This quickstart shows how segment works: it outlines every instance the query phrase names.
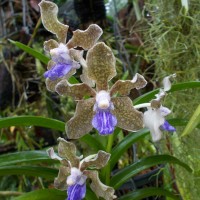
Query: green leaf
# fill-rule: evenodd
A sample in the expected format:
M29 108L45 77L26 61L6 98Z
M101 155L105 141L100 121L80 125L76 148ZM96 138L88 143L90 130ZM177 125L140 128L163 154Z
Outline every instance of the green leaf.
M187 165L175 157L168 155L155 155L139 160L139 161L128 166L124 168L114 175L111 179L111 186L112 186L116 189L120 187L121 185L127 181L132 177L138 173L153 166L155 166L159 164L166 164L168 163L173 164L177 164L183 167L190 172L192 172L192 169Z
M0 176L11 175L23 175L34 176L43 177L47 179L53 180L57 175L59 170L45 167L33 166L3 166L1 167L0 168Z
M191 81L193 82L188 82L180 83L172 85L172 87L170 91L167 93L176 92L174 91L179 91L193 88L197 88L200 87L200 81ZM159 89L155 89L157 90L154 90L150 92L146 93L143 95L137 98L133 101L134 105L135 105L148 102L154 98L155 98L155 93L156 95L159 91Z
M14 165L18 164L25 163L47 162L51 162L54 163L59 161L57 161L49 158L49 157L45 151L23 151L21 152L11 153L0 155L0 166L6 166Z
M143 129L139 131L138 132L130 133L119 143L112 149L111 153L111 157L109 162L111 167L112 170L114 166L125 151L136 142L139 140L140 140L145 137L145 136L149 134L149 130L147 129Z
M45 199L52 200L62 200L66 199L67 193L66 195L66 191L62 191L54 189L41 189L43 190L38 190L26 193L18 197L14 198L14 200L47 200Z
M68 81L69 81L70 84L76 84L80 82L73 76L71 76Z
M0 121L0 128L3 128L13 126L37 126L44 127L60 131L64 131L65 129L65 123L58 120L47 118L39 116L15 116L17 117L13 117L1 118Z
M87 184L86 195L84 199L87 200L98 200L97 196L95 194Z
M146 188L138 190L135 191L123 196L117 199L120 200L139 200L143 199L147 197L156 196L166 196L171 198L175 200L179 200L180 198L179 196L175 195L172 193L164 189L160 188L148 187L150 188Z
M34 57L38 59L45 64L48 64L48 62L50 59L46 56L39 52L34 49L30 48L30 47L19 42L15 41L9 39L10 42L19 48L23 50Z
M141 130L133 133L131 132L119 143L112 149L111 153L111 157L109 161L111 168L112 169L119 159L127 149L131 147L134 143L140 140L149 134L149 130L147 129L143 129ZM188 122L188 120L182 119L169 119L168 121L171 125L176 126L185 126ZM199 124L195 127L200 128L200 124Z
M65 123L61 121L49 118L47 118L39 116L18 116L14 117L0 118L0 128L4 128L14 126L25 126L29 127L30 126L38 126L52 129L64 132L65 130ZM102 149L103 151L104 147L103 146L98 139L88 134L83 137L79 139L95 149L96 150Z
M199 105L193 114L185 128L181 136L181 137L184 136L188 135L193 132L193 131L197 126L200 122L200 105Z
M66 191L62 191L54 189L40 189L42 190L37 190L30 192L24 194L18 197L15 197L14 200L47 200L45 199L52 200L63 200L67 198L67 193ZM87 188L86 195L85 199L88 200L97 200L97 199L96 195L92 192L90 188Z

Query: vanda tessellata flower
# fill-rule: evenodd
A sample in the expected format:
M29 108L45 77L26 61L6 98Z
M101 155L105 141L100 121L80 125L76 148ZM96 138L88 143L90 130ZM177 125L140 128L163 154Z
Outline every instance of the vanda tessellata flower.
M172 76L165 77L163 81L164 89L161 89L159 93L159 94L156 95L157 98L151 101L150 106L146 108L148 109L144 114L144 123L146 127L150 129L150 134L151 132L152 139L154 142L159 141L162 137L162 131L160 130L166 130L164 131L173 132L177 130L165 120L165 117L171 113L171 110L166 107L163 107L161 104L162 99L165 97L166 93L166 91L170 90L171 86L171 82L169 81L170 77L175 77L175 75L170 75Z
M99 26L95 24L91 24L85 31L79 30L73 31L73 35L71 39L66 43L66 39L69 26L65 25L58 21L57 15L58 13L58 9L57 5L50 1L42 0L39 4L41 13L41 17L44 27L50 32L56 35L58 42L52 39L44 42L44 47L45 51L49 52L51 56L51 59L48 64L48 71L43 75L46 79L46 83L47 89L51 91L55 91L55 87L57 83L63 79L67 79L75 73L77 68L81 65L83 68L83 73L80 77L82 81L88 83L86 84L92 85L93 83L88 79L87 74L87 69L85 64L85 60L83 57L83 51L91 48L97 41L102 34L102 30ZM80 50L75 47L80 47L78 48L84 50Z
M109 90L108 82L116 75L115 58L110 48L102 42L96 44L88 51L86 59L87 71L89 79L95 82L96 88L92 88L85 83L75 84L71 85L68 81L64 80L60 82L56 87L56 91L61 95L65 95L74 97L78 102L75 113L74 117L67 122L66 129L68 137L73 139L81 137L85 134L92 130L93 126L101 135L105 135L112 134L114 130L115 126L117 126L126 130L133 131L140 130L143 126L143 114L140 112L134 109L131 99L127 96L130 92L130 90L134 88L138 89L143 88L146 84L146 80L140 74L136 74L132 80L120 81L122 80L117 81ZM85 96L92 98L84 99Z
M54 186L58 189L67 190L67 200L81 200L85 197L86 193L86 180L89 179L92 181L90 185L91 188L98 198L101 197L107 200L112 200L116 198L114 194L114 188L104 185L100 180L98 175L98 171L95 169L100 169L106 165L110 157L110 154L100 150L97 154L91 155L83 159L81 155L80 157L76 156L76 148L74 144L67 141L62 138L58 138L59 143L58 148L58 155L54 152L53 148L48 149L47 152L50 158L58 160L61 162L62 166L60 167L58 177L54 181Z

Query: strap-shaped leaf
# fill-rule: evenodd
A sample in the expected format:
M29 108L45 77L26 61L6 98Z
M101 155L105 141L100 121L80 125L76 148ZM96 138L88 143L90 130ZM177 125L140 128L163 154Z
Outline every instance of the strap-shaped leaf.
M11 153L0 155L0 166L6 166L19 164L24 163L34 163L49 162L54 163L57 161L54 161L48 157L47 153L44 151L24 151L20 152Z
M193 131L197 126L200 122L200 106L199 104L196 110L195 110L187 125L184 130L181 136L184 136L188 135L193 132Z
M37 126L44 127L60 131L64 132L65 130L65 123L61 121L54 119L44 117L40 116L14 116L16 117L12 117L2 118L0 120L0 128L4 128L14 126ZM100 149L104 150L104 148L98 138L94 137L91 135L88 134L83 137L79 139L84 142L97 151ZM45 153L46 155L46 152Z
M39 3L41 14L41 16L42 22L45 28L50 32L57 35L55 36L57 37L59 42L64 43L66 42L67 33L69 25L65 25L59 22L57 16L58 12L58 8L56 4L52 2L43 0Z
M62 191L55 189L40 189L42 190L37 190L30 192L24 194L20 196L15 198L15 200L48 200L62 200L66 199L67 195L66 191ZM87 188L85 199L88 200L98 200L96 196L90 189L91 188Z
M57 176L59 170L45 167L33 166L18 166L14 165L16 166L4 166L0 167L0 176L11 175L25 175L37 177L43 177L47 179L52 180Z
M36 58L45 64L47 64L50 59L46 56L32 48L30 48L30 47L19 42L15 41L9 39L9 41L13 44L27 53L31 55L35 58Z
M139 160L139 161L128 166L124 168L114 175L111 179L111 186L112 186L116 189L118 188L124 183L132 177L138 173L153 166L160 164L168 164L166 163L173 164L177 164L185 168L187 171L192 172L192 170L189 166L178 159L176 157L168 155L155 155Z
M24 194L20 196L15 198L15 200L46 200L44 199L53 200L62 200L66 198L66 191L62 191L54 189L40 189L42 190L37 190L30 192Z
M199 88L200 86L200 81L192 81L190 82L186 82L172 85L171 90L170 89L167 93L175 92L176 91L180 91L193 88ZM134 105L148 102L154 98L155 98L155 95L159 93L159 89L155 89L157 90L154 90L150 92L146 93L143 95L137 98L133 101Z
M157 196L163 196L170 197L170 199L176 200L180 200L180 197L179 196L172 193L171 192L161 188L150 187L148 188L140 189L123 196L118 199L119 200L139 200L143 199L147 197L155 196L159 197Z
M127 149L131 147L133 144L134 143L143 138L149 134L149 130L145 129L143 129L141 130L136 133L131 133L131 132L119 143L113 148L111 152L111 156L109 161L111 169L113 169L114 165L118 162L119 159Z

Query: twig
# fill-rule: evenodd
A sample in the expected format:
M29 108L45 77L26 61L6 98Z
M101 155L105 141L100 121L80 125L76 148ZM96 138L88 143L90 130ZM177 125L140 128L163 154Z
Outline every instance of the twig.
M41 19L40 17L34 29L33 34L32 34L30 39L27 45L29 48L33 42L36 35L39 27L41 23ZM21 62L23 60L26 54L26 52L23 52L19 59Z
M0 191L0 196L18 196L24 194L22 192L12 191Z

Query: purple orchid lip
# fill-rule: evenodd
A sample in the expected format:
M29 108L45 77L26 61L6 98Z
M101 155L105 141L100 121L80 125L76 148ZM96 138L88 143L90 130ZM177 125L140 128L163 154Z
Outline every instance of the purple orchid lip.
M173 132L177 130L165 120L164 124L161 126L162 129L169 132Z
M67 193L68 195L67 200L81 200L85 197L86 193L86 183L85 183L81 185L79 184L75 184L71 186L68 187Z
M44 73L44 77L47 78L48 78L53 81L59 78L61 78L65 76L72 68L72 65L68 64L60 63L58 64L57 64L54 66L49 70Z
M94 116L92 122L93 127L98 130L101 135L105 135L112 134L114 130L116 125L117 125L117 120L115 116L110 112L110 109L101 109L97 108L96 114Z

